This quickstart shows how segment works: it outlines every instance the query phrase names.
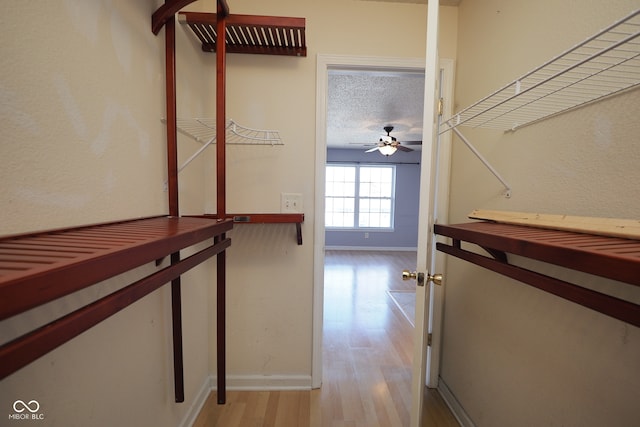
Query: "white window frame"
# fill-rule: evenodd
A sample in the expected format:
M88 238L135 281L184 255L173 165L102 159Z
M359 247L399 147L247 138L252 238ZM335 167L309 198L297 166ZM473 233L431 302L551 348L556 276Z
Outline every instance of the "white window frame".
M333 231L372 231L383 232L394 231L395 217L396 183L396 168L394 164L381 164L337 162L327 162L325 167L351 167L355 168L354 209L353 215L354 225L350 227L348 226L330 226L326 224L326 219L327 215L325 213L325 229ZM361 168L383 168L392 170L392 175L390 203L390 223L389 227L370 227L372 226L363 227L359 226L360 206L361 199L370 198L360 196L360 172ZM325 195L325 203L330 196ZM372 199L388 199L387 198L374 198Z

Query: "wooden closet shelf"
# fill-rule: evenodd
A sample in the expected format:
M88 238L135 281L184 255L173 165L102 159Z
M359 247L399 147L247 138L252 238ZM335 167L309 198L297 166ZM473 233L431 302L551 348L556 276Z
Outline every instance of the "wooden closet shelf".
M447 225L435 224L435 233L452 238L456 241L466 241L496 251L509 253L620 281L640 286L640 241L621 238L601 236L582 233L547 229L489 222L476 222L467 224Z
M149 262L157 260L190 246L223 234L233 227L232 221L213 221L205 219L182 217L153 217L141 219L4 237L0 239L0 319L4 319L130 270Z
M0 346L0 379L4 378L139 300L167 283L172 282L185 272L216 255L222 256L232 242L224 234L234 226L232 221L214 221L202 218L170 217L154 217L5 237L0 239L0 319L7 318L158 259L171 255L171 264L45 325L37 328ZM211 244L181 260L178 251L212 238ZM184 401L181 368L176 374L176 402Z
M231 220L235 223L252 224L264 224L287 223L291 223L296 225L297 244L302 246L302 232L301 225L304 221L304 214L300 213L274 213L242 214L231 214L227 213L225 219ZM205 214L197 217L219 219L217 215L213 214Z
M306 56L305 19L267 16L231 15L226 0L216 0L216 13L180 12L177 19L183 24L188 25L202 44L202 51L216 53L216 114L215 121L221 125L227 123L225 101L226 53L264 54L294 56ZM164 4L152 15L152 31L156 35L165 24L165 51L167 100L167 151L169 155L169 199L170 213L177 215L178 208L177 181L177 149L176 130L178 123L176 111L175 36L175 13L195 0L165 0ZM301 224L304 219L304 214L226 214L226 170L224 153L227 142L226 132L219 127L201 150L211 142L216 141L216 189L217 215L205 215L200 218L211 222L212 218L231 223L295 223L298 245L302 244ZM225 294L226 278L225 255L224 251L218 256L217 281L216 327L217 353L217 397L219 405L226 401L226 347ZM180 359L175 371L176 395L176 401L183 401L181 349L174 347L174 360ZM179 322L179 301L174 302L174 325ZM250 133L240 135L257 143L256 134Z
M307 53L305 30L305 18L281 17L249 15L229 15L225 17L226 27L226 53L262 54L306 57ZM217 41L217 14L213 13L187 12L179 12L179 22L188 25L202 44L202 50L206 52L215 52Z
M196 0L165 0L164 4L159 7L152 15L152 31L156 36L162 28L169 20L174 18L175 14L184 7L195 1ZM218 0L217 4L221 5L223 16L229 15L229 7L226 0Z
M494 271L636 326L640 326L640 305L591 290L513 265L508 262L507 253L512 254L627 283L633 285L640 286L640 241L615 237L611 237L566 231L544 229L526 226L485 222L450 225L434 224L435 234L452 238L452 244L437 243L436 248L440 251ZM460 242L472 243L485 249L493 257L488 257L463 249Z

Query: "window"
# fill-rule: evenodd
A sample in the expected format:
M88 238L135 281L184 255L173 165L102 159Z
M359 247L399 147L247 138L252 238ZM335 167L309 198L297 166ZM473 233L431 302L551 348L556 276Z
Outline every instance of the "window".
M376 229L393 229L393 211L395 192L395 165L344 165L328 164L326 167L325 226L329 228Z

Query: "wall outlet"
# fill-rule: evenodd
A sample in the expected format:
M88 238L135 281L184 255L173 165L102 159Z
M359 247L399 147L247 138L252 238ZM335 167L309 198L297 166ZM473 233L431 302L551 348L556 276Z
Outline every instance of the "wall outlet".
M302 198L302 194L298 193L281 193L281 213L303 213Z

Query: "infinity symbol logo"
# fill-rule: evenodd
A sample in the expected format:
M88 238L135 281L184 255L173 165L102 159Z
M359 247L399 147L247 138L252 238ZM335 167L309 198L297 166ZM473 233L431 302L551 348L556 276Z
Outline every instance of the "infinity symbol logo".
M25 409L32 413L36 413L39 410L40 406L38 401L34 400L32 400L27 403L21 400L16 400L13 405L13 408L16 413L22 413Z

